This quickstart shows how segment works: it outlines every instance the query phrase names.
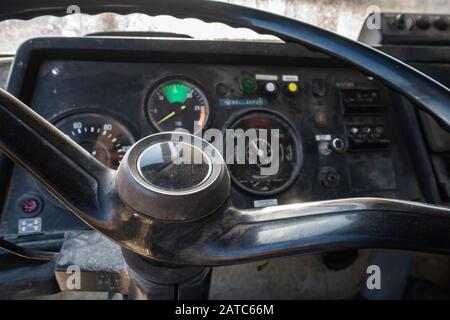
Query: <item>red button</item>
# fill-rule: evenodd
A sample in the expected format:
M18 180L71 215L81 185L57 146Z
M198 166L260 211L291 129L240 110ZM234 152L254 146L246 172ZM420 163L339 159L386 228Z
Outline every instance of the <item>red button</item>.
M24 213L31 214L36 213L39 208L39 204L37 200L33 199L27 199L23 201L22 200L21 207Z

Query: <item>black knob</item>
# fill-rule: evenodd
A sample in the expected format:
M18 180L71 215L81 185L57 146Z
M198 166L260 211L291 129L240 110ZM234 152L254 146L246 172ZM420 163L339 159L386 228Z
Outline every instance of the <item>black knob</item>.
M427 16L421 16L416 22L417 27L423 30L425 30L429 29L431 25L431 21L429 17Z
M412 16L407 14L398 14L394 19L392 23L397 29L402 30L410 30L412 27L414 23L414 20Z
M345 151L345 147L346 147L344 140L340 138L334 138L330 143L330 148L336 152L340 153Z
M323 187L328 188L336 187L340 182L340 175L335 168L331 167L322 167L319 172L318 179L319 177L319 182Z
M449 25L449 20L446 16L442 16L440 17L434 21L434 26L438 29L442 31L444 31L448 29Z

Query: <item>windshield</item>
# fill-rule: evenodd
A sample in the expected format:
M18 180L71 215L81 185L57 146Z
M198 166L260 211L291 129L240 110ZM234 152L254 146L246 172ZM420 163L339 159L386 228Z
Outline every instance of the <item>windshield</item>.
M46 16L39 17L29 21L12 20L0 22L0 53L14 53L19 45L24 41L31 38L45 36L81 36L92 33L122 31L159 32L167 32L187 35L202 39L227 39L274 40L276 37L258 34L249 30L235 29L218 23L208 24L195 19L189 19L181 20L166 16L151 17L141 14L133 14L125 16L109 13L92 16L82 14L84 9L74 5L73 8L68 8L68 12L82 12L78 14L69 14L62 18ZM224 0L224 1L256 8L291 17L333 31L350 38L356 39L366 16L373 11L395 12L446 13L450 12L450 0L444 0Z

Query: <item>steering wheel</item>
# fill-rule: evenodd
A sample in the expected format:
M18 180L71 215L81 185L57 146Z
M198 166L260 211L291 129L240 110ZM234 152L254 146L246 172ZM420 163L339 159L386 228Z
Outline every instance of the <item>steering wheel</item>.
M150 136L139 141L129 150L117 172L108 169L43 118L7 92L0 90L0 148L13 160L35 177L69 210L91 227L128 250L161 266L217 266L287 255L327 251L335 249L366 248L371 247L408 249L450 254L450 209L421 203L379 198L354 198L284 205L259 209L240 210L229 201L230 178L224 161L207 142L197 137L185 134L163 133ZM330 55L378 79L407 98L417 107L428 113L446 130L450 130L450 93L449 89L411 67L373 48L310 25L281 16L245 7L212 1L161 0L153 1L131 1L107 0L103 1L77 0L84 14L97 14L107 11L121 14L140 13L152 15L166 14L181 18L190 17L242 27L276 35L286 41L298 43ZM188 166L177 166L176 175L187 177L192 184L187 188L167 190L164 186L167 177L162 171L158 172L159 179L154 179L153 157L166 157L171 147L181 143L193 152L200 152L202 157L217 160L208 162L208 167L195 170ZM33 1L16 1L2 5L0 20L8 18L27 19L44 14L63 16L72 1Z

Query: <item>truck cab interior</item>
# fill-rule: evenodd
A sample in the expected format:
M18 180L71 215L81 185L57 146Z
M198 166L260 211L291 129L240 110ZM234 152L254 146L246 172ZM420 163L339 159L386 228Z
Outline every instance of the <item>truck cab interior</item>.
M26 40L11 54L0 54L0 168L0 299L151 299L450 299L450 15L435 8L438 13L374 12L366 16L357 40L281 15L225 2L189 0L76 1L16 0L0 7L0 21L25 21L44 16L62 17L75 12L94 16L106 12L123 15L139 14L201 20L205 28L221 22L239 32L247 28L258 34L270 35L270 40L206 40L179 33L113 31L74 36L33 37ZM242 137L243 148L230 151L228 142ZM201 160L178 164L177 159L188 154Z

